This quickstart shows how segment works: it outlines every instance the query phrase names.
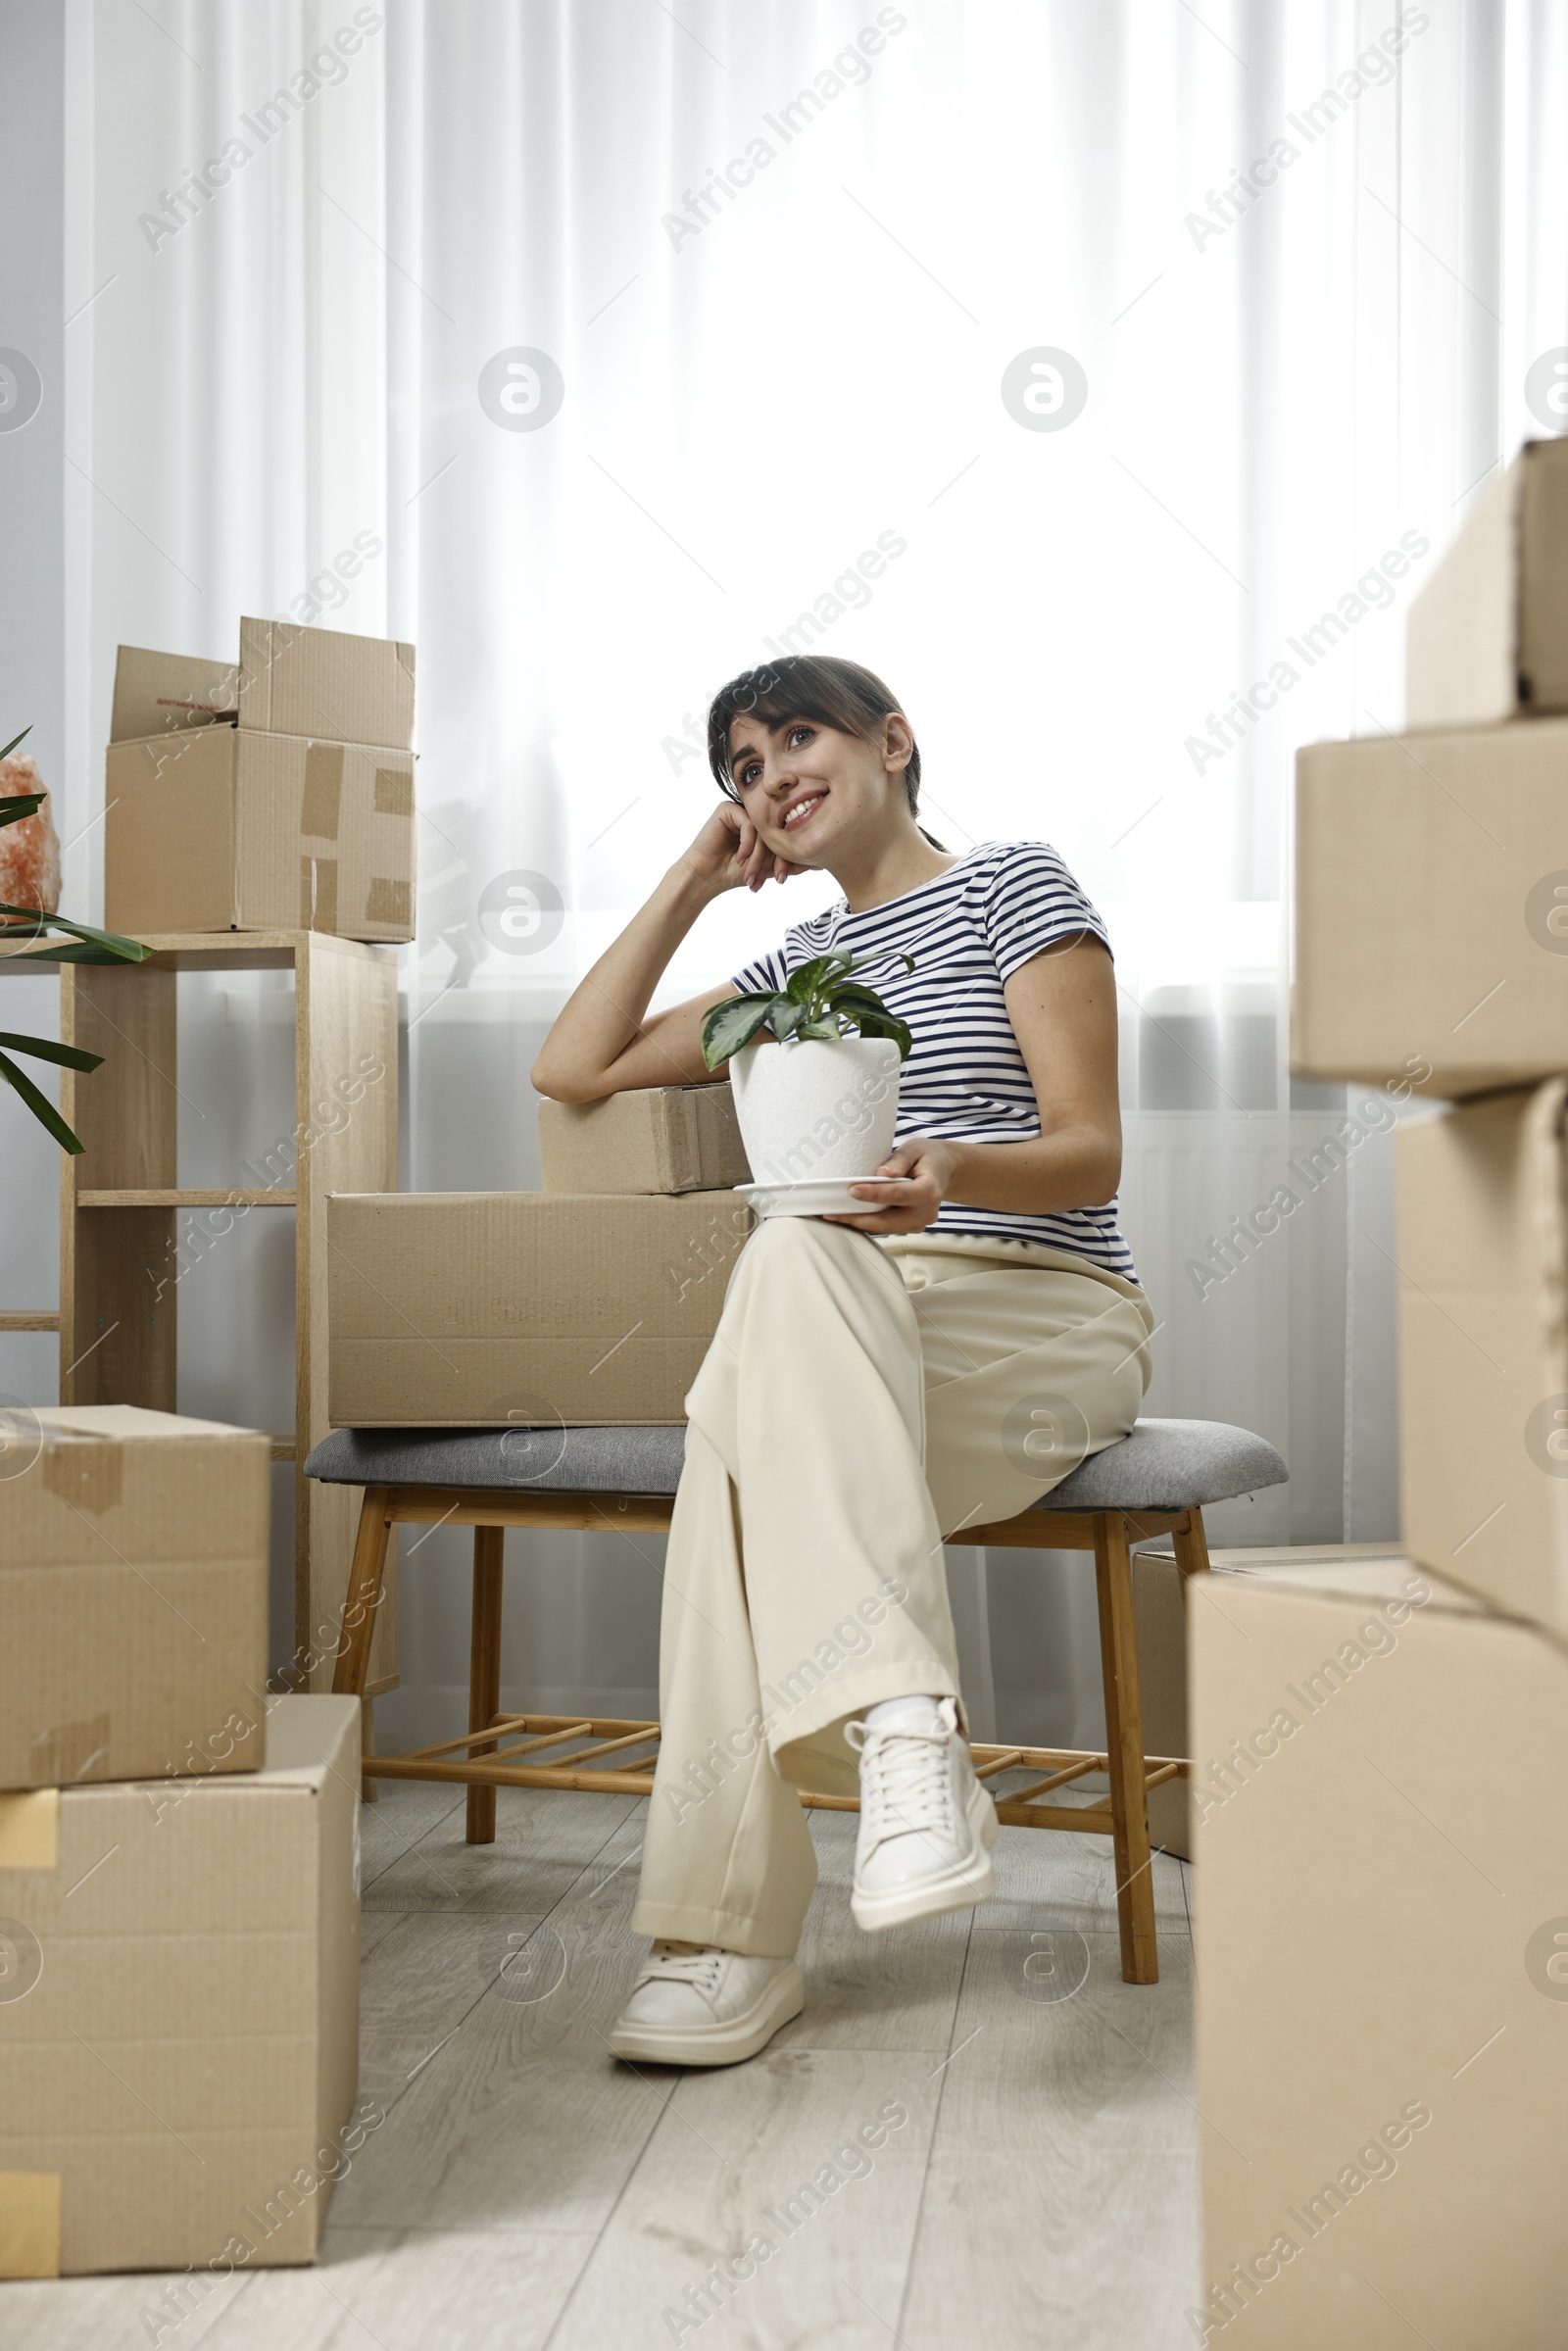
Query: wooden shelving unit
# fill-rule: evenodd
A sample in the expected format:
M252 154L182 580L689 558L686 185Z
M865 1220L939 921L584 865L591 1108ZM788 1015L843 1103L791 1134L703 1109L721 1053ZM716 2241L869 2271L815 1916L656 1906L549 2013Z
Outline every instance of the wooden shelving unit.
M397 1189L397 992L395 952L314 932L151 935L148 962L102 967L15 961L28 942L0 941L0 968L59 969L61 1040L105 1056L90 1076L62 1070L61 1111L86 1146L80 1156L62 1153L60 1308L0 1312L0 1330L59 1330L63 1403L132 1403L167 1411L176 1410L177 1215L181 1209L293 1207L296 1237L296 1431L271 1438L271 1459L295 1462L295 1654L308 1662L298 1687L329 1690L361 1498L358 1490L308 1483L298 1465L327 1432L325 1203L329 1193ZM180 1188L176 1170L177 972L291 967L295 974L295 1132L273 1147L292 1162L292 1184L225 1190ZM396 1605L377 1623L367 1696L396 1688Z

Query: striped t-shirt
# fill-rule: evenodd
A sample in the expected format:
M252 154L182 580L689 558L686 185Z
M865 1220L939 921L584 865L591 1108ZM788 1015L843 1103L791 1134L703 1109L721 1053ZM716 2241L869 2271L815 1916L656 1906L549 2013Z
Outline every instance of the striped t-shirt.
M782 947L749 964L731 983L737 993L781 990L795 967L831 950L875 958L855 976L871 985L911 1031L914 1048L903 1066L896 1139L924 1134L975 1143L1004 1143L1039 1137L1043 1129L1033 1084L1006 1010L1003 985L1023 963L1063 939L1088 933L1109 947L1103 922L1055 851L1038 842L981 844L944 873L894 900L857 914L843 902L788 931ZM943 1201L934 1232L1027 1241L1070 1252L1130 1280L1138 1279L1111 1203L1036 1216ZM894 951L913 956L914 972L907 972Z

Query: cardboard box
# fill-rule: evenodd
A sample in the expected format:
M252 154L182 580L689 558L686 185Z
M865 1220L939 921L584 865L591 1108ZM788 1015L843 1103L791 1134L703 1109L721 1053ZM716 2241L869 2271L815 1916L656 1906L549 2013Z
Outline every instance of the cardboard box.
M414 754L408 751L213 725L110 747L107 757L105 847L105 922L109 928L134 935L180 932L312 929L368 942L399 943L413 939L415 872Z
M329 1416L334 1426L629 1425L684 1422L684 1400L717 1322L730 1270L753 1224L752 1211L731 1192L622 1198L537 1194L340 1195L327 1201Z
M624 1092L591 1103L571 1104L540 1099L539 1125L543 1189L548 1193L612 1194L673 1194L725 1189L752 1180L728 1082Z
M268 1654L269 1441L264 1434L129 1406L12 1407L7 1414L8 1455L0 1481L0 1788L23 1788L207 1770L235 1774L261 1766Z
M212 2270L311 2262L334 2177L353 2150L358 2063L360 1705L352 1697L288 1697L272 1703L266 1770L236 1778L122 1784L0 1796L0 1933L9 1963L0 2004L0 2276L40 2278L112 2270Z
M1568 719L1543 719L1527 726L1358 740L1304 748L1298 758L1292 1066L1299 1076L1399 1084L1415 1078L1430 1099L1536 1082L1568 1062Z
M1490 1098L1400 1128L1396 1149L1400 1361L1402 1519L1406 1546L1417 1559L1517 1613L1568 1634L1568 1156L1567 1079L1557 1077L1534 1092Z
M1455 541L1410 607L1407 625L1406 725L1412 729L1484 724L1568 710L1568 439L1528 442L1507 470L1495 474L1474 503Z
M1173 1549L1157 1546L1133 1553L1133 1581L1145 1750L1149 1755L1190 1756L1186 1626ZM1394 1543L1225 1548L1210 1552L1210 1566L1216 1574L1255 1572L1284 1567L1312 1567L1329 1573L1346 1565L1402 1556L1402 1545ZM1194 1858L1189 1784L1172 1780L1153 1789L1148 1800L1152 1842L1185 1860Z
M237 665L129 647L119 648L111 734L116 743L210 724L404 751L413 743L415 649L409 644L244 616L240 622L240 659Z
M1568 2234L1561 2226L1561 2184L1568 2157L1568 1815L1555 1796L1568 1778L1568 1655L1538 1630L1486 1612L1456 1588L1396 1561L1339 1571L1331 1591L1320 1569L1197 1580L1189 1594L1196 1755L1200 1760L1194 1920L1204 2252L1191 2339L1272 2351L1387 2351L1397 2342L1558 2351L1568 2287Z

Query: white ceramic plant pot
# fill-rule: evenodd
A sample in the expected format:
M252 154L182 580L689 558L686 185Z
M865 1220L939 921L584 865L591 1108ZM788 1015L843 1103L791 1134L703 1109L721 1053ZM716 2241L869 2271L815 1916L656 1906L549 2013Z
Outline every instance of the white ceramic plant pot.
M891 1151L897 1119L901 1065L898 1047L892 1040L850 1036L831 1042L815 1039L753 1043L731 1057L730 1070L737 1114L755 1183L782 1185L824 1178L855 1179L870 1176Z

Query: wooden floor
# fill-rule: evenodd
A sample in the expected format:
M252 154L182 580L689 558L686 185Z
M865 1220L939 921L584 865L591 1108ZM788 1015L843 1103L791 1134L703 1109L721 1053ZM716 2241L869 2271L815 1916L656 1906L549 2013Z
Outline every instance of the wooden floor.
M1197 2145L1191 2036L1191 1949L1185 1864L1154 1856L1162 1981L1141 1989L1120 1982L1108 1845L1102 1839L1004 1829L996 1849L999 1894L982 1909L869 1938L848 1915L855 1817L811 1815L822 1874L802 1951L808 2009L752 2064L707 2075L617 2065L604 2043L644 1946L629 1935L644 1806L626 1797L502 1790L495 1845L467 1847L461 1790L384 1782L381 1802L365 1810L365 1935L362 2090L384 2115L336 2190L318 2267L236 2277L154 2336L158 2276L0 2286L0 2335L9 2351L113 2351L156 2341L188 2351L651 2351L677 2341L726 2351L1176 2351L1197 2294ZM908 2118L818 2209L778 2207L889 2106ZM777 2250L700 2324L685 2294L758 2231Z

